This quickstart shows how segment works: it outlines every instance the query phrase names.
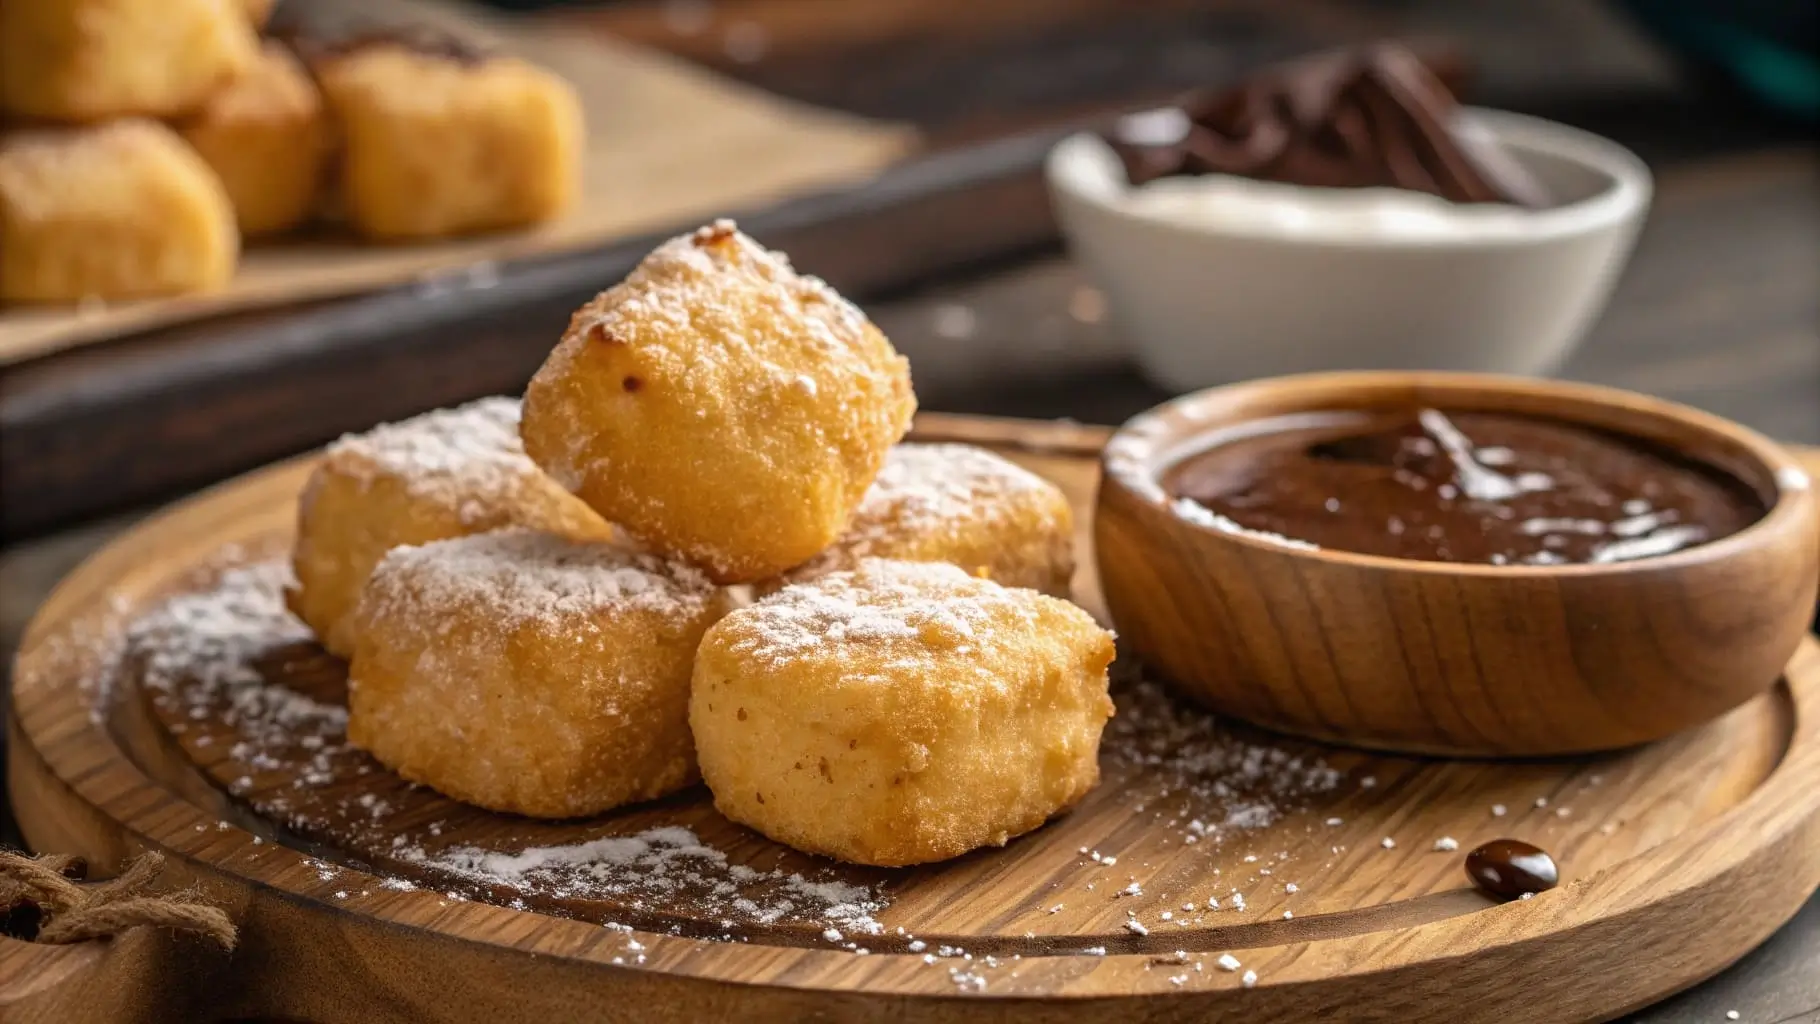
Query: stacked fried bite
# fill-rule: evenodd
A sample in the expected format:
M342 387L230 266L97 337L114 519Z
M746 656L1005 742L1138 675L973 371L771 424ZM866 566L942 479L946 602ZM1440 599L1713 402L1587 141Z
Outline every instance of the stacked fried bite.
M1072 508L1066 496L1051 483L989 451L968 445L901 443L889 450L883 469L857 507L846 529L820 554L764 586L765 590L856 567L863 558L950 563L1005 586L1027 588L1067 598L1074 569Z
M346 437L329 446L300 499L298 538L292 564L297 583L286 593L291 610L317 633L327 650L347 658L353 654L352 616L368 576L389 550L521 525L575 540L607 540L612 528L585 504L555 484L526 457L518 436L519 402L503 397L486 399Z
M1106 690L1112 638L1063 595L1073 566L1069 502L1054 486L989 453L959 445L899 445L916 407L906 362L858 309L724 221L662 244L625 280L583 308L527 390L516 445L501 435L517 409L501 398L342 440L318 470L302 505L292 605L350 665L350 739L405 776L482 807L553 818L596 813L705 779L723 813L782 842L859 864L900 865L943 859L1029 831L1076 802L1096 783L1098 738L1113 709ZM737 612L726 586L747 583L767 595Z
M907 363L861 312L817 279L796 274L780 254L769 252L724 221L660 245L628 278L575 313L566 334L527 387L522 431L528 455L609 520L622 525L656 549L695 562L721 584L764 579L815 556L838 536L881 469L889 449L908 429L915 406Z

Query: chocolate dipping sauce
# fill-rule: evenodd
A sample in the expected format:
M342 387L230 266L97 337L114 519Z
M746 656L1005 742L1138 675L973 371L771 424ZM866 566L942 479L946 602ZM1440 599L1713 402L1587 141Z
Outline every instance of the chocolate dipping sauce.
M1600 564L1658 556L1735 534L1767 513L1761 498L1743 482L1653 443L1566 422L1501 413L1415 410L1319 413L1271 420L1184 460L1166 473L1164 484L1183 516L1222 529L1263 535L1284 543L1414 560L1505 565Z

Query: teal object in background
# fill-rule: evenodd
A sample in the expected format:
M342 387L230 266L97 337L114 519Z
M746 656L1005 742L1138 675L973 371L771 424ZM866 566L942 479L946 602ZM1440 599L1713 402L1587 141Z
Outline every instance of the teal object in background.
M1820 122L1820 0L1617 0L1616 4L1655 37L1684 56L1718 68L1764 104L1808 121ZM495 7L524 10L603 2L599 0L483 0ZM1386 0L1349 0L1361 7L1397 6ZM1539 53L1534 59L1545 62L1547 55Z
M1621 6L1648 30L1685 55L1716 65L1764 103L1808 121L1820 122L1820 5L1811 0L1621 0Z

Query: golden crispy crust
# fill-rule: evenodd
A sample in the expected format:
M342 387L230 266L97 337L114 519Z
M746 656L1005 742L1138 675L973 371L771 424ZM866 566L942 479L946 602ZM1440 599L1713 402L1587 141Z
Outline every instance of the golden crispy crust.
M1072 508L1065 494L1053 484L986 450L968 445L903 443L892 447L881 473L858 507L846 531L825 551L764 590L854 567L863 558L946 562L1005 586L1032 588L1057 597L1068 597L1074 568Z
M363 583L386 552L394 547L480 533L512 525L532 527L578 539L607 539L612 529L587 507L540 472L522 453L516 433L518 402L505 398L489 398L344 438L330 447L303 492L293 564L297 584L285 594L290 608L314 630L327 649L346 658L354 652L354 610Z
M661 245L621 284L603 293L574 315L567 333L528 387L522 432L531 457L608 519L624 526L656 550L690 560L723 584L775 575L814 556L838 535L883 463L887 449L906 432L915 407L907 363L860 312L816 279L797 275L784 260L722 222Z
M1075 605L1027 590L1002 587L947 565L865 560L855 569L793 586L729 615L707 634L697 655L690 713L702 773L722 813L793 847L857 863L895 867L950 858L981 846L1002 844L1077 802L1098 780L1097 751L1102 728L1113 712L1105 673L1114 653L1111 636Z
M220 177L232 201L241 233L248 236L290 230L306 219L317 202L329 148L328 130L318 89L295 57L282 44L267 42L250 70L210 97L203 107L180 126L181 133Z
M215 173L166 126L152 121L125 120L98 127L21 133L0 144L0 300L54 302L161 295L217 289L231 278L239 250L231 203Z
M394 43L363 46L315 64L326 102L342 132L339 192L350 226L367 237L383 240L423 239L522 226L550 219L569 207L577 194L584 129L580 105L567 81L530 64L504 56L466 62Z
M251 64L258 42L242 4L234 0L6 0L0 4L0 109L26 117L58 121L95 122L130 115L169 117L186 114Z
M693 654L703 633L724 610L724 598L699 573L606 544L573 542L535 531L514 529L392 550L375 570L362 596L349 679L349 739L403 776L460 800L498 811L554 818L589 815L677 790L697 778L687 717L687 698Z

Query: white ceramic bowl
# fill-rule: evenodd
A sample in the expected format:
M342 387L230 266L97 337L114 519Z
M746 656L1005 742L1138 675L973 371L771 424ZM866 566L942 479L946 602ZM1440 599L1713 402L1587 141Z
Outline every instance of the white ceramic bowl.
M1465 115L1540 179L1561 202L1545 211L1511 211L1446 237L1362 237L1352 227L1311 224L1294 231L1266 222L1195 224L1131 210L1125 173L1109 146L1089 132L1068 137L1054 148L1046 165L1052 196L1071 249L1104 293L1146 376L1176 392L1258 377L1334 369L1429 369L1541 375L1559 366L1596 319L1614 286L1647 211L1653 185L1645 164L1618 144L1568 126L1507 112L1473 109Z

